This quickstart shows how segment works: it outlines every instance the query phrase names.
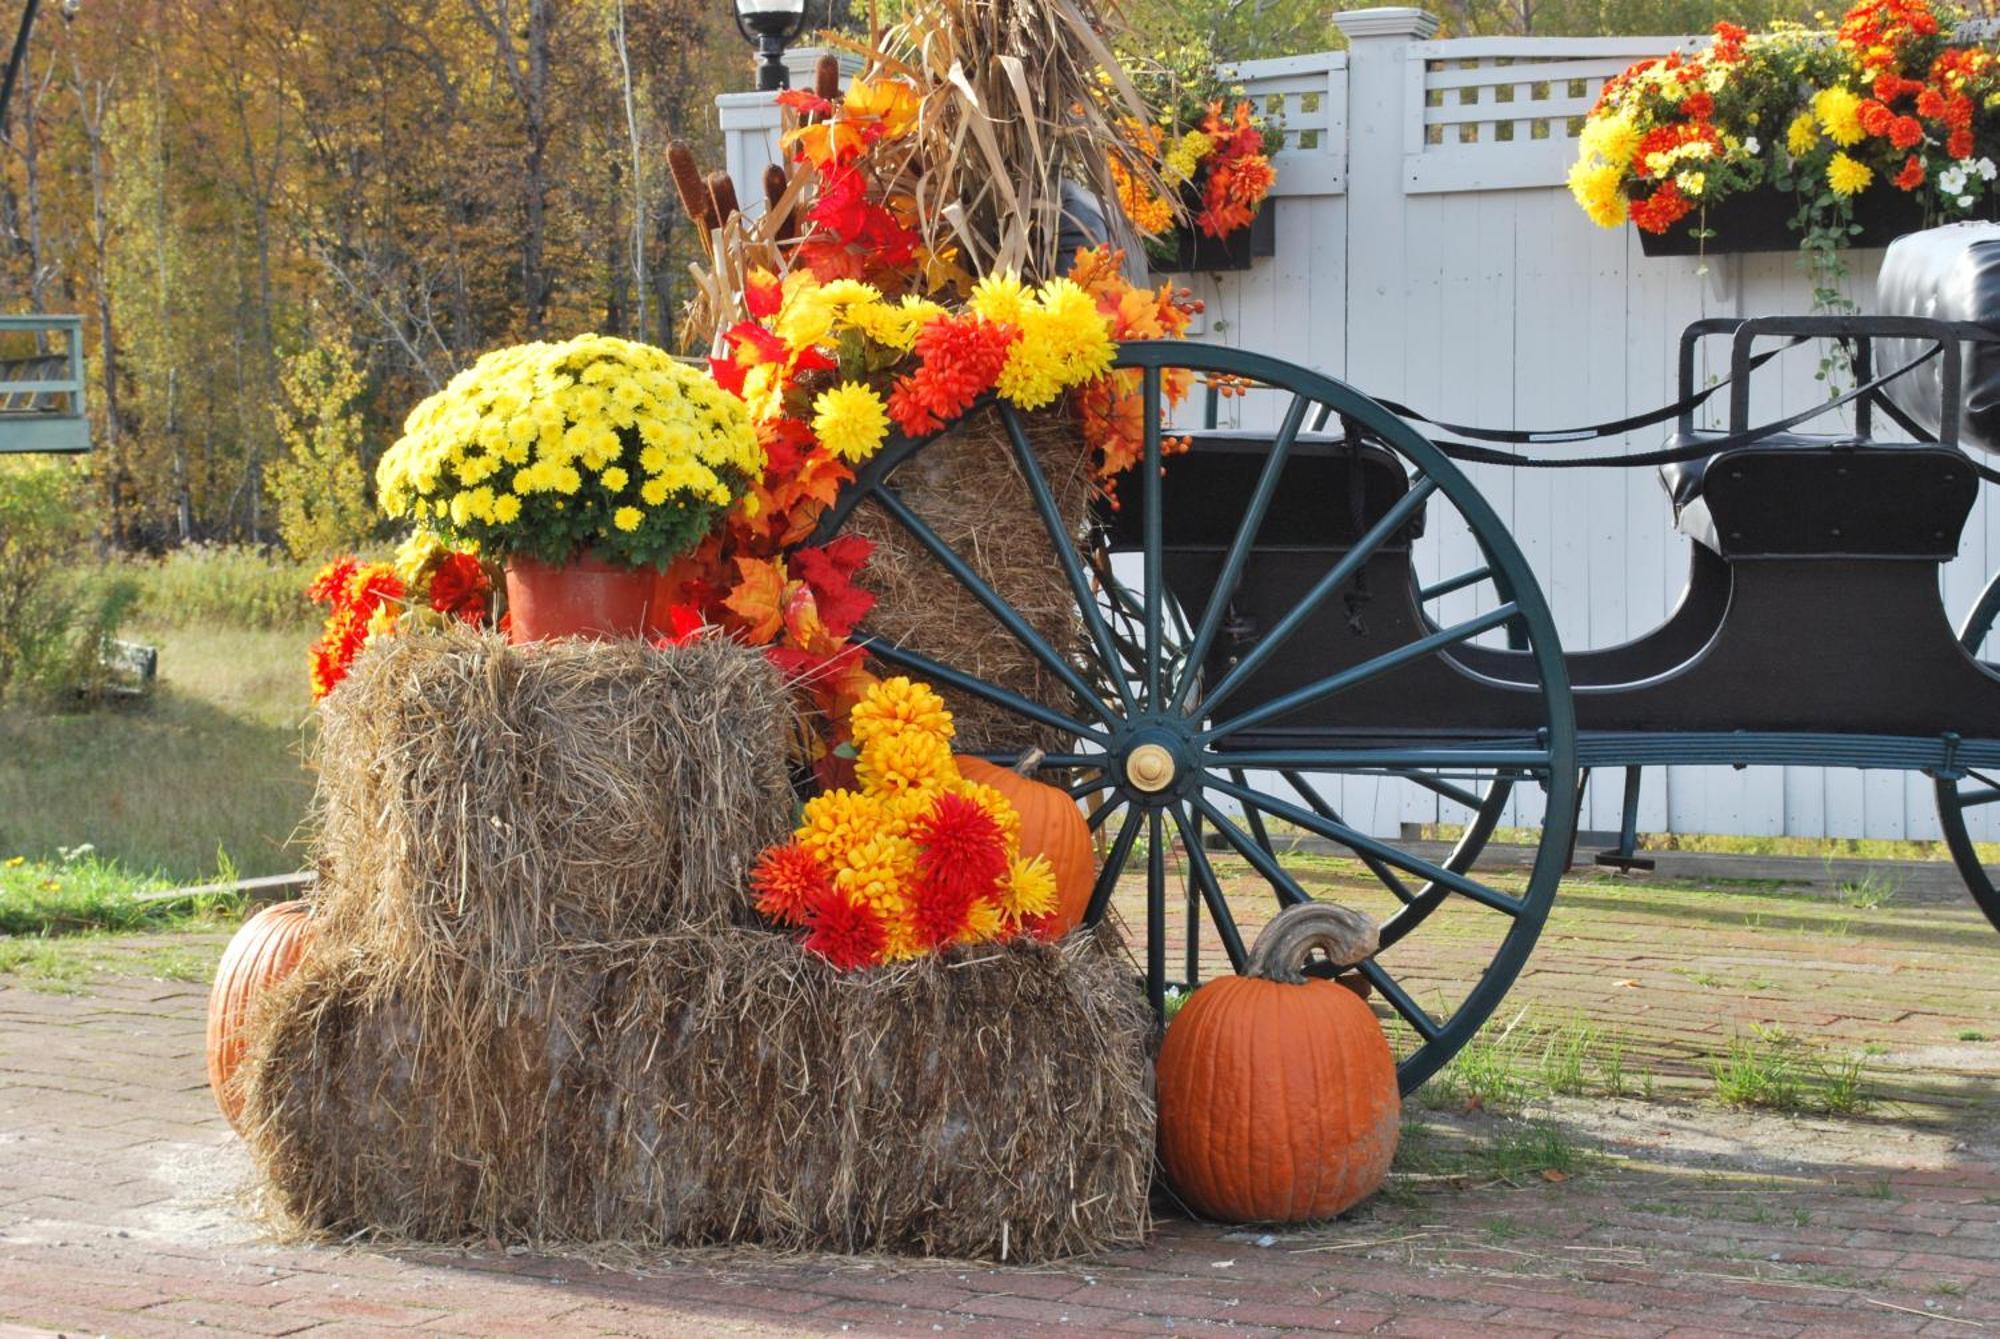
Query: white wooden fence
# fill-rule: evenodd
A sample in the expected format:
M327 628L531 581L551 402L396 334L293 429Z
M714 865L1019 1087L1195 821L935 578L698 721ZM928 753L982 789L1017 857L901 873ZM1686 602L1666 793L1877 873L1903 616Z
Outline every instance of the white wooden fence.
M1283 122L1286 143L1277 160L1277 253L1245 273L1186 277L1208 306L1199 337L1284 356L1443 418L1498 427L1558 427L1613 419L1672 400L1677 336L1696 317L1807 312L1812 288L1793 254L1647 259L1632 229L1597 229L1571 201L1563 184L1582 117L1610 74L1690 41L1683 37L1429 40L1437 22L1417 8L1375 8L1336 15L1350 50L1243 63L1235 71L1246 95ZM1607 646L1641 634L1664 618L1679 596L1689 556L1653 470L1523 471L1476 467L1471 472L1507 522L1543 584L1567 649ZM1646 775L1640 815L1642 831L1924 839L1938 835L1928 780L1917 775L1793 768L1662 768ZM1349 820L1387 834L1406 822L1457 821L1463 814L1406 783L1349 783L1337 800ZM1954 621L1971 605L2000 555L2000 513L1982 499L1943 585ZM1799 410L1825 397L1813 351L1800 349L1760 373L1753 422ZM1419 560L1429 578L1475 566L1446 533L1429 538ZM1617 777L1594 782L1583 826L1617 826ZM1850 292L1867 309L1880 252L1850 253ZM761 134L738 102L730 161L763 161L764 146L736 147L737 138ZM1626 439L1623 450L1657 448L1656 433ZM1514 817L1536 819L1531 800ZM1231 411L1255 417L1255 401Z

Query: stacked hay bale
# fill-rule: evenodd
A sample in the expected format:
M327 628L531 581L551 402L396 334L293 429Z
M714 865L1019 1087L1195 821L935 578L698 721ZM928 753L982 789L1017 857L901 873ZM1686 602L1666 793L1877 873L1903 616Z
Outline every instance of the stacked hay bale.
M684 1244L735 1240L830 1250L903 1249L958 1256L1031 1260L1124 1244L1143 1236L1153 1143L1146 1012L1124 969L1091 940L981 947L865 974L842 974L758 922L742 884L754 855L788 828L793 805L782 768L783 689L759 656L721 640L666 650L572 642L513 648L491 638L402 637L368 653L322 710L320 927L304 965L259 1008L242 1077L246 1135L282 1212L308 1229L422 1239Z

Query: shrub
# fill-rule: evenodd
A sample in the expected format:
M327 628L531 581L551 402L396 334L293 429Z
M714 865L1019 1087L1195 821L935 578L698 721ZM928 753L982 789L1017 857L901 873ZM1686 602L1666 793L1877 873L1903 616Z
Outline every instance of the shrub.
M86 566L91 520L80 495L80 473L69 463L0 459L0 701L27 688L47 697L68 699L101 693L106 681L102 652L138 599L133 583Z
M312 575L311 565L271 556L250 547L194 545L172 551L160 559L131 563L127 570L140 589L140 615L152 624L175 627L206 624L251 629L286 629L311 627L318 613L303 592Z
M279 430L287 451L270 467L269 485L278 505L280 534L293 557L320 561L359 548L377 533L379 523L369 495L362 457L365 431L361 409L366 382L348 349L337 342L305 349L287 360L282 376L283 400L279 407Z

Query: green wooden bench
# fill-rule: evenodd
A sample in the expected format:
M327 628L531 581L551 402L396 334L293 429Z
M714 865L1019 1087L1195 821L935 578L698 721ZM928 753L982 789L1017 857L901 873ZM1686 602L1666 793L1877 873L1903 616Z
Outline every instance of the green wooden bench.
M82 453L92 449L85 407L82 317L33 314L0 316L0 348L11 352L0 358L0 453ZM14 353L10 351L29 344L33 351Z

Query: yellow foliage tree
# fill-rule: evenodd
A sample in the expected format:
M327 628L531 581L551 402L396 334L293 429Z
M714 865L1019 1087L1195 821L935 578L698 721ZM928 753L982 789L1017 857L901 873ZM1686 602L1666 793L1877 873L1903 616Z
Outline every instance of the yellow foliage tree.
M282 371L278 431L285 454L269 470L268 487L277 506L279 532L288 550L296 559L313 560L353 550L373 536L377 523L368 493L362 461L365 379L345 345L337 341L309 347L287 358Z

